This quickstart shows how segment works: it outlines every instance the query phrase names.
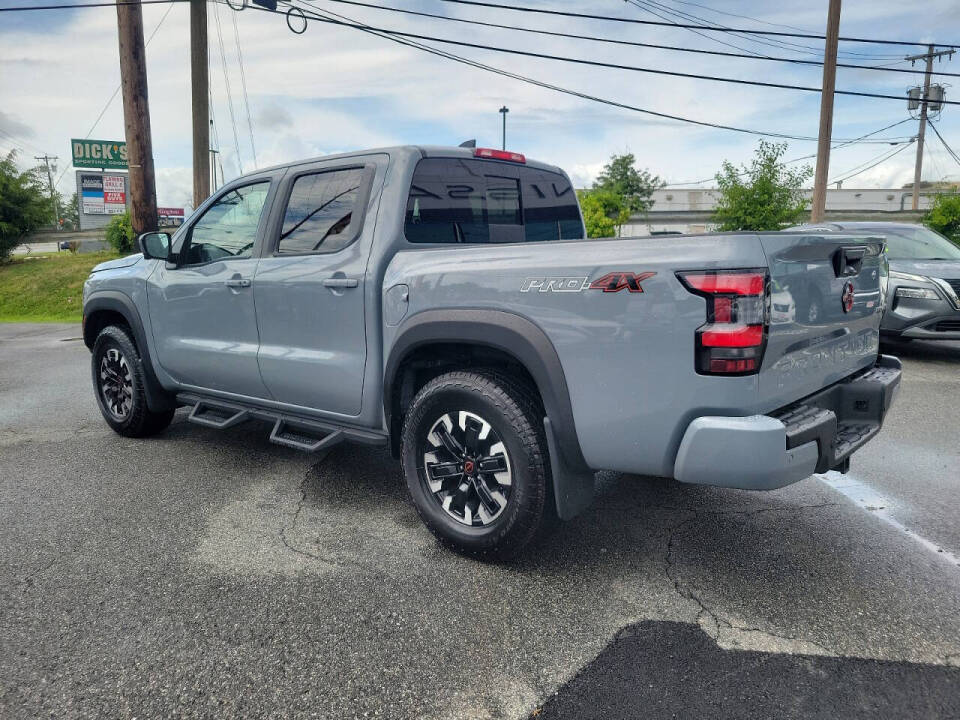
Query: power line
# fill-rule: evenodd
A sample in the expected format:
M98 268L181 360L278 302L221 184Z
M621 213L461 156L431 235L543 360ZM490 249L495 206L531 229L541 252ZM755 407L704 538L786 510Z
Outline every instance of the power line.
M240 71L242 90L248 126L250 143L252 153L254 169L258 168L257 167L256 151L254 141L254 133L248 97L244 66L238 27L236 13L231 13Z
M339 25L354 28L383 39L495 74L556 92L626 110L664 119L700 126L765 137L801 141L818 141L817 137L799 135L770 131L764 131L699 120L652 110L596 96L543 81L472 60L440 49L380 32L373 28L356 24L352 19L329 11L323 11L311 5L315 12L311 13L313 19L323 20ZM323 12L349 21L349 23L335 22L323 16L318 16L316 12ZM249 6L255 10L277 14L286 14L279 10L271 10L258 6ZM294 10L304 11L287 0L281 0L291 8L287 12Z
M672 0L677 3L701 8L710 12L752 21L773 27L780 27L804 33L809 31L795 26L779 23L774 23L760 19L721 10L705 5L700 4L686 0Z
M4 130L0 130L0 135L5 136L8 140L10 142L14 143L14 149L27 150L28 148L31 152L46 153L37 146L9 132Z
M741 38L757 44L809 54L809 49L797 49L788 46L797 44L778 40L769 40L765 38L760 39L731 32L730 28L681 11L676 11L659 3L653 2L645 2L641 0L626 0L624 1L663 20L673 23L677 20L710 23L709 27L725 32L728 32L735 37ZM668 14L665 16L649 8L652 6ZM694 30L690 30L699 35L716 39ZM797 47L807 48L799 45Z
M914 141L905 144L880 158L865 167L859 169L854 172L848 170L846 176L829 181L828 184L842 183L851 178L861 174L885 162L911 146ZM860 166L855 166L855 169Z
M227 67L226 56L222 36L221 26L218 9L219 5L218 1L213 3L215 24L216 26L222 67L229 110L235 144L237 166L240 174L243 175L243 169L240 150L237 127L233 104L232 94Z
M723 28L707 25L674 23L581 13L551 9L528 7L495 3L482 0L439 0L442 2L523 12L627 23L695 29L784 37L794 37L820 40L824 40L826 36L808 33L790 33L755 29ZM863 43L904 46L927 46L931 41L920 42L840 36L840 41ZM935 42L939 46L960 48L960 44Z
M732 28L724 28L708 25L685 24L645 20L557 10L500 4L478 0L438 0L444 2L524 12L637 24L737 33L784 37L793 37L822 40L825 36L809 33L792 33L754 29ZM37 6L11 7L0 7L0 12L9 12L101 7L114 7L118 5L178 3L188 2L191 0L118 0L114 2L72 3ZM906 41L840 36L840 41L861 43L906 46L927 46L931 41ZM960 48L960 43L932 42L936 46ZM224 0L211 0L216 3ZM250 6L256 9L262 9L256 6Z
M121 86L118 84L87 133L84 135L84 139L88 139L91 135L120 91ZM144 43L146 48L154 38L173 8L173 3L171 3ZM58 187L63 178L72 166L72 163L67 165L58 177L56 183L56 187Z
M730 47L746 51L741 53L649 43L598 36L530 28L466 18L453 17L434 13L380 5L359 0L327 0L331 2L402 14L484 27L548 36L625 46L665 50L678 52L755 60L769 61L822 67L822 61L780 57L758 54L735 45L724 43ZM921 71L911 68L895 68L847 63L837 63L838 67L862 70L903 73L914 75ZM960 77L960 73L937 72L938 75L946 75ZM702 36L715 40L706 35Z
M655 0L624 0L629 3L643 8L648 12L654 12L649 9L650 4L669 14L673 18L678 18L683 21L710 23L714 29L724 31L738 37L758 43L794 52L822 56L823 49L800 43L795 43L775 38L771 40L764 39L762 40L743 35L739 30L696 15L673 9ZM850 56L860 56L877 59L888 59L895 56L881 56L851 51L841 51L840 54ZM671 20L660 15L653 13L662 19Z
M947 143L939 131L937 127L932 121L928 120L928 123L933 130L948 153L959 165L960 163L960 157Z
M861 142L867 138L884 131L913 120L913 118L908 117L895 122L865 134L855 139L839 142L831 147L831 151L841 149ZM663 186L665 187L676 187L686 185L697 185L714 180L715 176L701 180L684 182L670 183ZM811 159L816 157L816 153L814 153L786 160L785 159L784 164L790 164L804 160ZM913 142L913 137L906 140L892 143L898 145L902 142ZM736 174L739 176L745 175L749 172L745 170Z
M822 88L814 86L805 86L690 73L620 64L580 58L573 58L536 52L450 39L371 26L353 20L345 21L318 16L314 13L312 19L322 22L341 25L365 31L375 31L386 35L423 40L456 46L487 50L541 59L606 68L716 82L818 93L822 92ZM848 90L834 90L835 94L851 96L904 101L906 96ZM960 105L960 101L941 100L942 104ZM314 6L309 6L318 12L331 12L322 11Z
M711 42L720 44L724 46L740 50L753 56L759 56L759 53L739 45L731 43L695 29L691 28L686 28L690 32L706 39ZM659 14L651 10L647 9L648 12L661 19L670 22L670 18Z
M189 0L118 0L107 2L54 4L35 6L0 7L0 12L19 12L83 8L112 7L128 5L142 5L191 2Z

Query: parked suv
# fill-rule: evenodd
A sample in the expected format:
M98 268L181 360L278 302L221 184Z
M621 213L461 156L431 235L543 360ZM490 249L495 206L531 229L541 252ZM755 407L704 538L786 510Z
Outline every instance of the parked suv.
M770 490L832 468L846 470L851 454L877 433L900 382L900 363L878 353L883 240L832 234L749 233L657 238L587 240L572 184L562 170L515 153L476 148L399 147L334 156L270 168L236 179L203 203L175 234L141 235L141 254L98 265L84 286L84 340L91 350L94 391L106 422L122 435L143 437L168 425L178 405L189 407L188 421L222 429L253 419L269 421L271 441L315 453L344 440L389 446L401 462L408 492L423 521L446 545L482 557L516 551L534 535L550 514L569 519L591 501L596 469L672 477L682 482ZM798 266L823 293L824 313L812 322L793 311L807 300L787 277Z
M938 233L921 225L887 222L832 222L799 226L790 231L830 231L844 233L859 233L885 237L890 271L887 295L887 309L881 325L881 335L893 339L960 340L960 248Z

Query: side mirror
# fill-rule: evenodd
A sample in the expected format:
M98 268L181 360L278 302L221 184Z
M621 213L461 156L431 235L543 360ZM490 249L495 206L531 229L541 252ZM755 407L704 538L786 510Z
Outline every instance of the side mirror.
M159 259L166 260L170 258L171 237L168 233L162 232L142 233L138 239L138 243L145 258L150 259Z

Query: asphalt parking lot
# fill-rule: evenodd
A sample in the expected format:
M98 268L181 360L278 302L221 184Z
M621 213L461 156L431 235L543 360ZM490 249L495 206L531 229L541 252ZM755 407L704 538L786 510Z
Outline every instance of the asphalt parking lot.
M265 428L251 423L224 433L188 424L182 411L164 434L145 442L116 437L101 420L90 388L88 355L77 326L0 324L0 717L288 716L417 718L711 716L960 717L960 344L912 343L895 349L906 365L902 391L881 436L855 457L850 475L813 478L776 492L754 493L678 485L661 479L605 474L596 506L507 564L481 564L440 549L405 501L396 464L385 451L345 445L321 459L269 444Z

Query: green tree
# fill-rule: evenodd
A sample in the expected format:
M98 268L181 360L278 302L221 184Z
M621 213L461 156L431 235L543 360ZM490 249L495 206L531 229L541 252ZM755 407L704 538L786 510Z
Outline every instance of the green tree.
M66 205L62 205L62 215L64 219L64 225L66 229L79 230L79 205L77 192L72 194L70 201Z
M647 169L639 170L635 167L636 160L634 155L629 153L622 155L612 155L610 160L598 176L592 189L611 192L624 198L629 214L643 214L649 211L653 204L652 193L664 185L658 176L651 175Z
M45 194L42 180L36 168L21 172L16 165L16 151L11 151L0 162L0 263L7 262L12 251L26 236L42 225L51 221L53 216L49 198Z
M136 236L132 227L129 211L113 216L106 227L105 236L108 243L119 253L130 253L134 252Z
M814 170L808 165L798 169L788 169L781 159L788 146L761 140L751 164L739 171L728 161L724 161L721 171L715 175L720 196L713 214L713 220L721 231L746 230L779 230L785 226L799 222L807 212L808 202L804 196L802 188L805 182L811 178Z
M924 217L923 224L947 237L955 243L960 245L960 194L939 194L934 197L932 205Z
M609 190L592 190L588 191L578 191L578 198L589 238L594 238L618 236L622 225L627 222L631 214L625 197Z

